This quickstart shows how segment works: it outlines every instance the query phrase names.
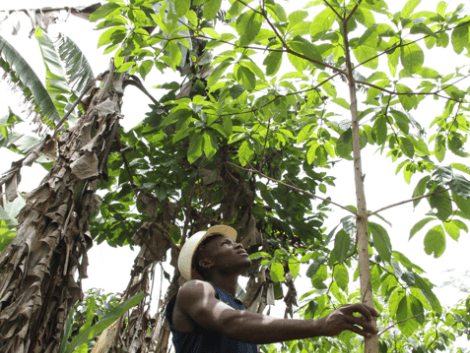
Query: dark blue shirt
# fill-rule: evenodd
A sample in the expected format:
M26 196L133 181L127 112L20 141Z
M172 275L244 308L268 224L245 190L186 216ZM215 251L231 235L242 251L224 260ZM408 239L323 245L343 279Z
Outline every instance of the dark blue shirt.
M173 342L176 353L258 353L257 345L253 344L244 343L228 339L217 332L209 331L196 324L195 332L180 332L175 329L172 323L172 316L175 300L171 300L166 309L166 317L173 335ZM235 298L228 293L216 287L211 283L216 292L215 297L237 310L246 310L241 301Z

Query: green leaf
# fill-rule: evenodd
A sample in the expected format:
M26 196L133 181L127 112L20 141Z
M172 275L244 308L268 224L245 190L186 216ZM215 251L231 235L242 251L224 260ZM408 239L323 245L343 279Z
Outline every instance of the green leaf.
M233 99L237 99L245 90L244 86L242 85L234 85L232 86L231 86L229 91L230 95Z
M370 227L371 232L373 236L374 247L376 248L382 260L390 263L392 250L390 239L386 230L386 229L379 224L371 222L368 222L368 227Z
M188 109L177 109L168 114L159 125L159 129L167 126L173 123L182 118L188 118L192 115L192 111Z
M413 12L416 7L416 6L420 4L421 0L409 0L405 5L403 8L403 10L401 12L401 16L404 17L409 17Z
M236 70L236 73L238 81L244 86L247 91L251 92L255 89L256 85L256 80L255 76L251 70L243 66L239 65L238 66L238 70Z
M470 217L470 199L468 200L459 196L459 195L453 192L452 193L452 197L455 202L461 211L468 217Z
M425 250L426 254L430 255L434 253L434 258L438 258L444 253L446 246L446 241L444 231L441 225L437 225L429 230L424 239Z
M442 308L441 305L439 301L432 291L430 287L424 279L417 274L415 274L415 287L417 287L426 298L431 305L432 307L437 313L439 316L442 312Z
M296 52L304 55L311 59L321 62L323 61L322 57L316 46L311 43L302 37L300 36L295 36L292 40L288 42L288 44L294 52Z
M141 292L126 300L117 306L105 315L104 315L102 319L92 326L86 330L78 334L66 348L65 353L72 353L76 348L82 344L87 342L94 337L99 335L102 331L108 327L130 309L136 305L144 298L145 294L144 292Z
M334 271L334 278L339 288L346 290L347 287L349 283L349 274L347 269L345 265L344 264L340 264L335 266Z
M445 143L446 141L445 136L444 136L440 134L436 137L435 147L435 151L434 149L435 155L436 157L439 162L441 162L444 160L445 156L446 148Z
M398 322L398 327L403 334L408 337L414 333L419 326L415 318L410 319L413 315L410 304L410 299L409 301L405 294L398 305L396 319Z
M202 155L203 151L203 135L201 134L195 134L190 137L190 144L188 149L187 156L188 161L192 164L193 163Z
M272 76L276 74L280 68L281 67L282 59L282 52L275 52L271 51L266 57L262 64L266 66L266 75L268 76Z
M69 345L68 341L69 335L70 337L70 332L72 328L73 321L73 317L75 312L75 310L70 310L68 315L64 326L64 330L62 334L61 339L59 346L58 353L65 353L65 349L66 350L68 345Z
M448 222L443 222L444 228L447 233L450 237L456 241L458 241L460 234L460 228L455 221L452 220Z
M412 109L417 107L418 102L416 96L417 95L412 94L413 92L410 88L402 84L397 84L396 86L397 92L402 93L406 93L404 94L400 94L399 96L399 100L403 107L406 111L410 111Z
M352 130L353 129L349 128L340 135L336 144L336 154L341 157L344 158L349 159L353 159L350 155L353 149L352 140Z
M461 197L467 199L470 197L470 182L461 175L459 174L453 174L453 178L452 179L449 183L449 185L452 191Z
M238 17L236 24L236 29L240 36L239 45L242 46L246 46L254 40L258 34L261 28L262 20L262 16L251 10L244 13Z
M121 26L116 26L110 28L101 34L100 38L98 40L98 48L104 45L109 44L115 44L119 43L124 40L127 34L127 30L125 27Z
M415 152L414 147L411 141L406 137L399 137L399 140L400 146L403 152L407 157L412 158L413 158Z
M386 141L387 137L387 122L385 117L381 116L379 116L375 121L374 125L372 130L376 137L376 141L378 145L381 145Z
M284 269L283 265L278 262L273 262L271 265L270 270L270 274L272 279L274 283L280 282L285 280L284 273Z
M446 190L446 192L439 194L430 196L429 200L432 208L437 208L437 216L440 220L444 221L448 219L452 214L452 202L449 197L449 194ZM434 191L437 192L443 189L438 188Z
M94 22L98 20L106 17L109 15L113 14L117 14L121 11L118 10L122 7L117 3L107 3L99 8L89 16L89 20L90 22Z
M318 14L313 20L310 26L310 34L312 42L314 42L321 38L329 30L331 30L336 17L335 13L333 12L331 8L327 7L327 8Z
M408 134L409 132L409 127L410 121L408 117L403 113L399 111L395 110L390 110L390 112L394 118L396 123L400 129L404 134Z
M429 222L435 220L435 218L429 217L427 218L425 218L417 222L412 228L410 232L409 240Z
M453 47L454 51L458 54L462 53L465 47L467 47L470 41L469 30L469 24L467 23L468 24L461 25L455 28L452 33L451 40Z
M312 164L316 157L316 149L320 146L318 142L317 141L313 141L313 142L309 149L307 153L307 161L309 165Z
M203 136L204 136L204 155L205 153L207 159L210 160L216 153L217 152L216 145L214 144L212 136L206 131Z
M377 56L377 50L373 48L369 47L365 45L361 45L356 48L353 48L353 52L356 58L360 64L364 62L363 66L369 68L373 69L377 69L379 61L379 58L375 56ZM368 60L372 58L375 57L374 59L370 60Z
M342 264L346 258L349 250L350 242L350 238L348 234L342 229L336 234L335 241L333 252L335 259L339 262L337 263Z
M308 13L309 12L305 11L297 10L299 11L295 11L289 14L288 19L288 24L287 31L290 32L296 25L300 23L307 17L308 17Z
M244 140L239 149L238 155L239 159L241 165L244 166L248 163L246 162L251 160L254 154L253 150L247 140Z
M324 263L325 259L325 258L321 256L315 260L313 264L311 264L307 270L306 275L306 276L311 278L312 277L316 274L322 264Z
M189 10L191 4L191 0L173 0L175 7L176 13L179 18L185 16L186 14ZM207 5L204 8L204 17L205 15L206 7Z
M299 272L300 268L300 264L297 258L295 257L290 257L288 263L289 267L289 271L290 271L292 275L294 280L295 280Z
M233 58L229 58L229 59L224 60L220 65L215 68L208 79L207 84L208 87L215 85L218 82L222 75L225 71L231 64L234 59Z
M219 10L220 10L222 0L207 0L204 5L203 14L204 18L208 20L210 20L214 18Z
M0 53L1 57L0 62L4 60L12 67L7 72L14 72L19 79L19 81L25 88L30 90L34 98L34 105L40 109L42 116L55 122L59 122L61 118L52 100L41 81L30 66L18 52L0 35ZM19 83L15 84L19 87Z

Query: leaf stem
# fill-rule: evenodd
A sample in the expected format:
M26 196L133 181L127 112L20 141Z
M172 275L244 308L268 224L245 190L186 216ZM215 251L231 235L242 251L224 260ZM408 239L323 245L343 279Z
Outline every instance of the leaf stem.
M437 192L431 193L421 196L417 197L407 200L396 203L382 208L378 210L368 214L368 218L369 217L385 210L391 208L402 205L403 204L417 200L431 196L440 194L450 190L450 188Z
M344 20L343 16L339 15L339 13L330 5L332 4L329 4L327 0L323 0L323 2L338 16L343 22Z
M269 180L274 182L305 194L313 198L319 199L325 202L331 203L332 204L340 208L344 209L344 210L357 216L357 214L353 211L343 206L332 201L315 195L309 192L294 186L292 186L281 181L272 178L262 173L254 168L251 169L242 167L227 161L226 163L232 165L237 168L247 171L255 173Z

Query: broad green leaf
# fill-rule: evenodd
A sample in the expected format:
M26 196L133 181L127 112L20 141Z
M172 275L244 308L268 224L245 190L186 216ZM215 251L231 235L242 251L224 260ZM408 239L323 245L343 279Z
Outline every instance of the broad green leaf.
M397 288L392 294L390 297L389 304L389 309L390 315L392 318L396 318L397 312L399 305L399 304L403 297L405 297L406 293L404 289L402 288Z
M375 121L372 132L375 134L376 140L377 145L381 145L386 141L387 135L387 122L385 117L381 116L379 116Z
M311 59L321 62L323 61L322 57L316 46L311 43L302 37L300 36L295 36L292 40L288 42L289 47L295 52L303 55Z
M314 18L310 26L310 34L312 42L314 42L321 38L327 31L331 30L336 17L335 13L330 9L332 8L327 7Z
M448 222L443 222L444 228L447 233L450 237L456 241L458 241L460 234L460 229L456 222L452 220Z
M117 3L107 3L97 9L96 11L91 14L90 13L89 20L90 22L94 22L98 20L106 17L109 15L119 14L120 13L119 9L123 6Z
M388 63L389 70L393 77L397 76L396 75L397 67L399 61L400 55L400 50L396 49L387 53ZM389 45L389 47L393 47L396 45L400 44L399 40L396 38L391 38Z
M271 51L266 57L262 64L266 66L266 75L268 76L272 76L276 74L279 70L281 66L282 60L282 52L275 52Z
M104 32L103 32L98 40L98 48L104 45L111 44L115 44L119 43L124 40L127 34L127 30L125 27L121 26L116 26L110 28Z
M404 17L409 17L413 12L417 5L418 6L420 4L421 0L408 0L401 12L401 15Z
M434 148L435 155L438 161L441 162L444 160L445 156L446 149L445 140L445 136L444 136L440 134L436 137L435 142L435 150Z
M219 10L220 10L222 0L207 0L204 5L203 14L204 18L208 20L210 20L214 18Z
M203 151L203 135L201 134L195 134L190 137L190 144L188 149L187 156L188 161L192 164L193 163L202 155Z
M307 17L308 17L308 12L306 11L297 10L299 11L295 11L289 14L288 19L288 25L287 30L288 32L292 30L296 25L300 23Z
M352 129L350 128L343 132L340 136L336 144L336 154L342 158L351 159L350 155L353 149L352 140Z
M183 118L188 118L192 115L192 111L188 109L178 109L173 111L165 117L158 127L162 128L165 127L177 121L178 119Z
M244 86L242 85L233 85L235 86L231 86L229 92L230 92L230 96L234 99L237 99L245 90Z
M346 258L349 250L350 242L350 238L348 234L342 229L336 234L335 241L335 243L333 251L334 256L335 254L335 259L337 260L339 264L342 264Z
M306 273L307 277L311 277L310 278L316 274L322 264L324 263L325 259L325 258L321 256L314 261L314 263L309 266Z
M452 202L449 197L449 193L447 191L438 195L433 195L429 197L430 205L433 208L437 208L437 216L440 220L444 221L448 219L452 214ZM437 192L442 190L439 186L435 191Z
M349 283L349 274L347 269L345 265L343 264L339 264L334 267L334 278L339 288L343 289L341 290L346 290L347 287Z
M410 88L402 84L397 84L396 86L397 92L401 93L403 93L399 95L400 104L401 103L403 107L406 111L410 111L411 109L416 108L418 103L416 95L412 94L413 92Z
M413 315L410 304L410 299L409 301L405 294L398 305L396 319L399 323L398 322L398 327L403 334L408 337L414 333L419 326L418 322L414 318L410 319Z
M379 58L375 56L377 56L377 50L373 48L369 47L365 45L361 45L356 48L353 48L353 52L356 58L360 64L363 63L365 64L362 66L373 69L377 69L379 61ZM370 59L374 57L376 57L374 59L370 60Z
M425 218L417 222L412 228L410 232L409 240L419 231L428 223L431 221L436 220L435 218L429 217L427 218Z
M412 158L413 158L415 152L414 147L412 143L408 138L404 137L399 137L399 140L400 146L403 152L407 157Z
M27 62L1 35L0 37L0 56L1 54L0 62L4 61L8 63L12 70L15 72L21 83L26 88L30 90L34 98L35 106L40 108L42 116L55 122L59 122L61 119L56 107L41 81Z
M6 223L8 221L4 220L0 220L0 253L12 242L15 237L17 233L14 231L10 230Z
M262 20L262 16L254 11L250 10L250 11L244 13L238 17L236 24L236 29L240 36L239 45L241 46L245 46L251 43L256 37L261 28Z
M282 264L278 262L273 262L271 265L270 270L270 274L273 281L274 282L280 282L285 280L284 273L284 268Z
M300 263L296 257L289 257L288 266L289 264L289 271L290 271L292 275L294 280L295 280L299 272L300 268Z
M452 179L449 183L451 190L461 197L468 199L470 196L470 182L460 174L453 174L453 178Z
M308 164L312 164L316 157L316 151L319 146L320 146L318 142L317 141L313 141L313 143L310 147L307 153L307 160Z
M460 54L463 52L464 48L468 46L470 39L469 30L470 26L467 22L466 24L460 25L453 30L451 38L452 43L454 51L458 54Z
M178 17L182 17L186 15L186 14L189 10L191 4L191 0L173 0L175 7L176 13ZM207 4L204 8L204 11L205 13Z
M56 49L46 31L41 28L37 28L35 32L35 36L39 44L40 49L46 69L46 88L53 101L56 101L56 96L59 94L66 94L70 93L70 89L64 71L62 67L60 58ZM56 104L60 115L64 115L64 110Z
M426 298L428 300L432 307L437 313L439 316L442 312L442 308L441 305L439 301L432 291L431 288L425 280L417 274L415 274L415 287L419 288L421 292Z
M87 342L94 337L99 335L102 331L108 327L130 309L136 305L144 298L145 294L144 292L141 292L129 298L117 306L102 317L102 319L95 324L84 331L78 334L66 348L65 353L72 353L76 348L82 344Z
M241 145L239 149L238 156L240 162L242 166L246 166L248 160L249 162L254 154L254 153L248 141L246 139Z
M207 82L207 86L210 87L216 84L219 80L225 71L231 64L234 59L233 58L229 58L225 60L220 64L220 65L216 67L209 77Z
M454 192L452 192L452 197L455 202L459 208L463 213L469 217L470 217L470 199L468 199L468 200L459 196L459 195Z
M207 159L209 160L214 156L217 151L216 146L213 141L213 139L210 134L207 131L203 133L204 138L204 155L205 153Z
M243 66L239 65L238 66L236 70L236 73L238 81L242 84L247 91L251 92L255 89L256 85L256 80L255 76L251 70Z
M446 241L444 231L441 225L437 225L429 230L424 239L424 243L425 249L426 254L430 255L434 253L434 258L438 258L444 253L446 246Z
M373 236L374 247L376 248L380 256L383 261L390 262L391 258L391 253L392 251L390 239L386 230L386 229L379 224L371 222L368 222L368 226L370 229Z
M399 111L391 109L390 112L394 118L396 123L400 129L404 134L408 134L409 132L409 127L410 121L408 117L403 113Z

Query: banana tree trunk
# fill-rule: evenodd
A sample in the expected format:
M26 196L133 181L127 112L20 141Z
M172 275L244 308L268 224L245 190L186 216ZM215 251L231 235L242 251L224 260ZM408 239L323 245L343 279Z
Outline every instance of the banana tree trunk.
M109 69L104 77L101 86L88 109L76 126L63 134L58 145L57 157L51 170L38 187L26 196L26 205L22 210L18 218L19 223L17 236L0 256L0 332L0 352L5 353L27 353L57 352L66 317L77 301L82 298L81 278L87 278L87 252L93 244L89 230L89 214L98 210L99 201L95 195L99 180L107 177L107 159L118 128L122 95L119 85L123 80L116 80L112 61ZM78 281L74 280L77 268L79 272Z
M353 72L350 55L349 43L347 33L347 22L344 22L343 26L345 46L346 61L348 77L352 123L353 145L354 171L354 177L355 181L357 209L358 215L356 220L357 232L357 240L361 295L362 303L374 307L369 258L369 251L368 226L367 224L368 218L361 161L361 156L360 135L358 113L356 90L356 84L353 76ZM370 338L365 338L365 353L378 353L378 336L375 335ZM372 326L376 327L375 319Z

